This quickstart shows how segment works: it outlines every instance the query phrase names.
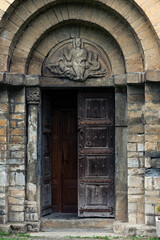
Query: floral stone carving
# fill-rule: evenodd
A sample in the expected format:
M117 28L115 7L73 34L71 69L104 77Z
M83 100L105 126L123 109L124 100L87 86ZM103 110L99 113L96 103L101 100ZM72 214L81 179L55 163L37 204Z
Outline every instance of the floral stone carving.
M27 88L26 89L26 95L27 103L30 104L38 104L40 101L40 88L38 87L29 87Z
M70 80L79 81L84 81L88 78L95 78L93 77L99 78L107 76L105 75L110 75L110 71L108 65L108 60L106 55L100 50L86 41L79 38L76 38L69 41L68 41L57 49L53 49L45 60L43 66L43 75L46 76L52 76L64 78L69 78Z

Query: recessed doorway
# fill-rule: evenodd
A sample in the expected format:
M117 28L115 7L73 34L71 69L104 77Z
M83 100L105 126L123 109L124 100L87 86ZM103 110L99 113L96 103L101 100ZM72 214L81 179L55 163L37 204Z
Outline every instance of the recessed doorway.
M77 165L77 95L75 91L60 91L62 92L56 91L52 100L52 204L53 212L68 213L73 213L77 212Z
M51 213L76 213L80 217L114 217L115 213L115 209L114 198L115 194L114 185L115 163L115 148L114 131L115 133L114 118L114 88L104 89L62 90L43 91L43 148L42 171L42 214L45 215Z

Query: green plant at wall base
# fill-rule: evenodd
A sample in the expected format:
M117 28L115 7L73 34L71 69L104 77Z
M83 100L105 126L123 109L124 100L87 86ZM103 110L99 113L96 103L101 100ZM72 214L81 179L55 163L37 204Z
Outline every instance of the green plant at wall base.
M157 207L157 209L160 213L160 200L159 198L159 203Z

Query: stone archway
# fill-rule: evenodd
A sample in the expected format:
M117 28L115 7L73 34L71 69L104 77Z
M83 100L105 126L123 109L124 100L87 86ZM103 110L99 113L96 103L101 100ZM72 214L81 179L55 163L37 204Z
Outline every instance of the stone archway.
M139 223L154 224L157 196L159 177L157 169L157 162L159 158L159 114L158 110L160 102L158 97L160 74L158 26L156 16L151 18L152 11L156 12L155 6L160 6L158 2L153 4L151 12L145 11L145 6L151 6L151 1L145 1L137 6L134 1L121 0L115 1L79 1L60 1L50 0L46 2L37 0L20 2L16 0L3 16L0 23L1 29L0 81L1 127L1 169L0 173L2 186L2 213L0 217L1 223L12 222L27 222L29 228L37 224L41 216L40 202L41 154L41 139L40 135L41 129L41 89L53 88L114 87L115 91L116 165L116 219L122 221L128 219L128 222L137 224ZM55 74L55 68L64 73L68 69L59 68L53 61L50 69L55 75L42 76L42 66L45 60L58 46L64 45L68 52L71 47L71 41L76 38L85 42L87 51L93 53L98 51L98 61L93 60L92 55L88 70L83 64L80 75L75 74L72 67L72 75L59 76ZM96 63L102 66L98 72L101 76L95 76L95 68L90 67ZM101 70L109 71L109 75L102 76L105 72ZM89 69L92 73L90 77L86 78ZM36 147L33 150L32 141ZM60 53L58 59L63 58ZM149 195L154 194L154 199ZM150 16L150 22L146 16ZM64 57L61 64L64 65ZM90 48L92 42L94 47ZM68 80L69 76L73 81ZM35 224L30 223L35 220ZM104 53L105 57L100 55Z

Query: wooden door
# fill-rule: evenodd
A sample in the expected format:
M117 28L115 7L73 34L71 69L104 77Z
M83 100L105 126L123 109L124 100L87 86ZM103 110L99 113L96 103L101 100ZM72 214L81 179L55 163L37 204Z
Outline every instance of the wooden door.
M62 109L58 110L53 110L53 119L52 123L53 128L52 143L52 203L54 212L63 212L68 213L77 212L77 123L77 115L76 110L70 109Z
M78 98L78 156L79 160L78 165L79 173L78 188L78 215L81 217L114 217L114 174L115 170L114 157L114 93L112 89L109 89L104 92L100 91L92 92L85 92L79 93Z
M43 127L43 139L42 158L42 214L43 216L48 214L52 212L52 208L51 185L51 138L52 134L51 115L52 109L50 100L45 94L43 97Z

